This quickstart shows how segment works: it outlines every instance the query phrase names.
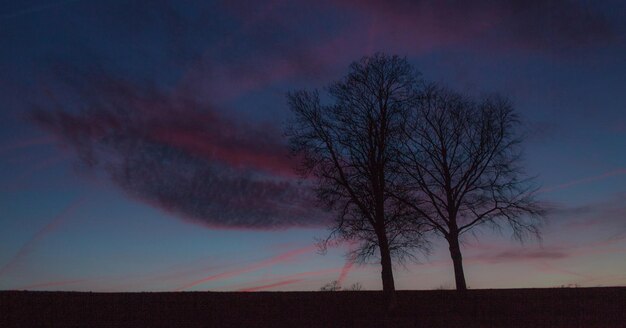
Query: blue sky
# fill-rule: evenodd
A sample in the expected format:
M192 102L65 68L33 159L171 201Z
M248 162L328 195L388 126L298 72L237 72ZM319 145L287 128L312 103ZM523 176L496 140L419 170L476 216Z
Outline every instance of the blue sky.
M622 285L626 284L626 73L625 4L620 1L507 1L503 2L355 1L184 2L169 1L39 1L0 2L0 289L108 291L175 290L315 290L331 280L340 279L345 286L358 281L367 289L380 289L379 267L375 264L358 266L345 261L346 244L319 255L314 240L326 235L324 214L312 206L291 168L281 130L289 115L284 93L297 88L321 88L346 73L349 63L377 51L403 55L429 80L439 81L468 94L499 92L509 97L527 124L526 167L543 187L541 198L553 204L541 242L515 243L506 231L496 235L487 230L465 240L464 255L469 288L483 288ZM437 240L435 252L420 263L397 267L395 274L399 289L429 289L453 285L453 273L445 245Z

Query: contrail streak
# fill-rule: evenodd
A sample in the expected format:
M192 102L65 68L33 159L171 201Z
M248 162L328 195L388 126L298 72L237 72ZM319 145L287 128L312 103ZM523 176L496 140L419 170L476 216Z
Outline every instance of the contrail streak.
M302 281L305 279L289 279L291 280L280 281L275 283L259 286L243 289L239 291L246 292L251 292L264 290L268 289L285 285L297 283Z
M302 272L285 276L282 276L271 278L262 279L251 282L242 283L226 287L229 290L245 291L258 290L257 287L264 287L269 288L284 285L280 282L297 280L300 281L304 281L305 278L335 273L341 270L340 268L331 268L327 269ZM253 287L248 286L253 284Z
M346 261L337 280L337 281L340 287L352 268L356 260L354 256L353 252L357 244L355 241L352 241L348 242L348 247L349 251L347 256Z
M70 284L75 284L84 282L87 280L81 279L77 280L74 280L56 281L40 283L33 284L17 288L17 290L26 290L41 289L51 287L62 286Z
M25 257L31 253L39 241L41 241L44 237L52 232L65 222L71 213L85 201L81 198L68 206L46 225L35 234L32 238L22 245L22 246L18 251L5 265L0 268L0 276L11 270Z
M354 260L350 258L346 259L345 265L344 265L337 281L340 286L344 283L343 282L347 276L354 264Z
M213 275L190 283L176 290L179 291L184 290L206 282L230 278L267 267L283 262L291 260L295 257L313 251L317 246L309 246L302 248L296 249L286 253L280 254L271 258L253 264L246 267Z
M611 171L607 172L603 174L595 176L585 178L558 185L551 187L543 188L537 191L537 193L543 193L550 192L563 189L566 189L570 187L582 184L593 182L615 176L620 175L626 174L626 168L621 168Z

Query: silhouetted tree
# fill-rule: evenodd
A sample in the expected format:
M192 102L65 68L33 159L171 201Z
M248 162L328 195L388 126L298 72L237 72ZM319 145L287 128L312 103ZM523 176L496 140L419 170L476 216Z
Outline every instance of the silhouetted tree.
M508 224L515 238L521 241L528 235L540 236L538 227L545 210L535 198L530 178L525 177L520 161L522 136L519 130L520 122L509 101L499 96L485 97L479 100L463 96L448 89L433 84L426 87L407 121L403 148L398 152L403 175L411 182L403 186L410 186L399 198L408 205L437 232L447 240L454 267L456 288L464 291L466 287L459 238L465 233L478 227L487 225L500 230L502 224Z
M361 283L359 282L355 282L357 283L353 283L348 289L345 290L352 291L358 291L362 290L363 287Z
M403 189L398 186L403 180L399 174L398 161L393 158L402 144L403 133L407 115L418 96L419 74L405 59L378 54L351 64L349 72L343 79L330 85L324 98L329 100L329 104L323 104L318 91L297 91L288 94L288 101L295 118L286 131L293 151L302 158L301 172L303 176L315 178L315 188L318 200L326 207L337 213L329 236L324 242L335 240L359 241L359 246L355 252L355 258L362 260L378 253L380 258L383 289L392 305L395 289L392 268L392 257L401 260L416 248L423 248L425 244L421 236L421 227L416 220L409 220L410 207L393 197L392 191Z
M340 291L341 289L341 287L338 281L336 280L326 284L320 288L320 291Z

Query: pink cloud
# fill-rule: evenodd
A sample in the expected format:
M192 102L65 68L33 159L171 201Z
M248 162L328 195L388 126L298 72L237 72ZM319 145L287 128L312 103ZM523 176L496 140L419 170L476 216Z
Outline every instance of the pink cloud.
M353 252L358 243L355 241L350 241L347 246L349 250L348 253L345 263L337 280L337 281L340 287L341 286L355 263L355 259L353 256Z
M108 173L110 179L132 198L149 204L189 221L212 227L240 229L273 229L322 225L328 218L326 213L312 204L314 196L308 183L300 181L292 171L296 159L290 157L288 148L279 131L271 126L234 121L223 117L212 107L176 90L169 92L135 84L129 81L97 73L84 75L78 71L76 95L90 109L76 112L62 106L54 111L34 110L31 114L31 120L59 138L74 151L82 164L89 168L100 169Z
M244 284L231 285L227 288L231 289L235 289L241 291L249 291L249 285L257 285L261 284L266 285L273 284L276 280L283 281L295 280L304 281L304 278L326 275L335 273L341 270L338 268L330 268L319 270L302 272L290 275L282 276L278 276L257 280L252 282L248 282ZM240 287L242 286L248 286L246 287Z
M362 56L381 50L415 57L440 49L463 47L483 52L504 51L555 51L606 42L614 33L604 18L583 5L565 0L549 2L533 1L494 2L490 1L459 2L405 1L364 1L342 0L338 1L303 2L273 1L264 5L251 7L247 2L230 1L224 6L240 23L236 30L209 47L200 61L188 68L179 86L194 93L203 94L210 90L210 98L223 102L295 78L312 80L334 77L332 70ZM338 12L343 18L331 33L319 26L319 15ZM298 37L302 24L309 26L307 38ZM227 57L224 53L236 53L237 56ZM249 55L241 52L249 49Z
M290 261L297 257L297 256L311 252L317 248L316 246L308 246L277 255L268 259L249 265L245 267L209 276L189 283L177 289L178 291L187 289L207 282L232 278L246 273L256 271L263 268L272 266L281 263Z
M572 233L582 233L585 235L590 235L591 230L595 236L607 236L607 240L615 241L623 238L626 234L626 206L623 204L626 199L623 195L618 194L608 200L583 205L574 207L567 207L555 209L552 215L552 219L562 225L562 228Z
M190 70L193 84L205 79L210 90L218 90L219 97L234 98L251 91L261 89L279 81L284 81L296 76L307 77L332 75L329 68L345 65L361 56L383 50L412 56L421 55L435 50L456 47L473 49L481 52L508 51L552 52L608 42L614 33L606 19L583 4L565 0L548 2L540 1L521 1L503 2L483 1L463 2L343 0L339 1L301 2L274 2L261 12L252 9L243 2L234 1L227 6L237 8L235 16L240 16L242 27L240 37L244 38L255 36L268 39L254 55L242 57L225 65L221 62L212 63L207 70ZM316 21L303 12L294 9L305 4L311 13L339 12L343 18L342 22L332 22L339 26L331 34L316 28ZM308 22L313 36L308 42L298 42L298 38L282 50L284 35L298 34L297 26ZM262 34L257 35L253 27L275 27L283 32L280 38ZM278 47L278 51L270 52L264 48L269 46ZM291 18L284 18L287 12ZM220 47L219 53L226 51Z
M354 261L351 259L347 259L342 269L338 279L337 280L338 284L341 286L348 274L352 268L354 264Z
M179 81L172 88L160 89L153 85L144 85L94 69L84 71L63 67L57 72L60 80L73 81L71 101L63 101L51 96L52 111L34 110L33 120L75 151L83 164L106 170L115 183L132 197L189 220L213 227L241 229L267 229L324 225L328 221L324 213L313 206L313 195L309 187L298 182L292 169L298 161L288 156L289 152L277 125L250 124L226 117L224 102L258 90L264 90L288 81L309 81L334 76L335 68L342 67L361 56L382 49L412 56L452 46L475 46L482 50L484 42L508 49L518 47L550 47L555 39L565 45L587 44L611 33L602 18L588 12L584 6L562 0L549 5L534 1L529 5L521 1L506 3L479 1L468 4L462 2L360 1L343 0L338 2L322 1L318 3L274 1L256 7L236 0L223 5L239 23L229 35L207 46L205 51L191 47L201 54L188 64ZM167 5L162 5L167 26L173 27L170 37L196 29L203 24L187 22ZM333 21L337 28L329 33L312 13L341 13L342 20ZM560 27L556 29L533 28L530 34L521 33L535 15L543 25ZM62 107L77 102L84 110ZM556 18L551 16L557 9L565 14ZM302 25L308 26L306 38L302 37ZM190 50L174 41L181 51ZM495 39L491 33L504 33ZM558 35L544 35L546 30Z
M159 141L197 155L222 162L229 166L240 169L250 168L265 171L280 176L295 177L294 169L297 165L295 160L289 156L289 152L285 145L277 142L279 132L273 126L257 127L236 126L238 124L206 122L205 126L212 126L206 129L184 127L178 129L170 127L162 127L150 133L155 140ZM247 131L254 136L235 135L242 131ZM258 133L261 129L264 133Z
M446 2L420 1L364 1L345 0L332 3L349 11L359 13L370 25L374 32L377 45L389 49L403 49L414 54L433 49L454 45L469 46L481 51L506 50L513 49L531 51L557 51L606 42L612 38L613 31L606 19L583 4L567 0L555 1L510 1L504 2L482 1L463 2L459 1Z
M593 279L593 277L589 275L579 273L569 270L557 267L544 261L541 261L536 263L536 265L541 271L545 273L570 275L574 276L588 280Z
M566 258L571 255L558 249L535 249L533 250L520 248L518 249L511 249L489 254L483 254L471 257L470 259L474 261L482 261L490 263L512 262L531 261L543 259L556 260Z

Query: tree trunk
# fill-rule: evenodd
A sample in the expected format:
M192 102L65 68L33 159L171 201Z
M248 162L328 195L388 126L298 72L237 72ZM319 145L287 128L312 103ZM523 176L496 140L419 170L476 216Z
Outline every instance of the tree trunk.
M392 264L391 257L389 253L389 249L386 244L384 248L382 245L380 249L381 255L382 276L383 288L383 292L391 292L395 291L395 287L393 275L392 270Z
M464 291L468 289L467 288L463 269L462 256L459 244L459 238L458 234L451 234L448 239L449 245L450 254L453 262L454 270L455 277L456 289L460 291Z
M381 261L382 271L381 273L383 286L383 293L387 302L389 310L393 310L395 308L396 304L395 286L392 269L392 262L388 242L386 235L384 233L379 235L379 248L381 257Z

